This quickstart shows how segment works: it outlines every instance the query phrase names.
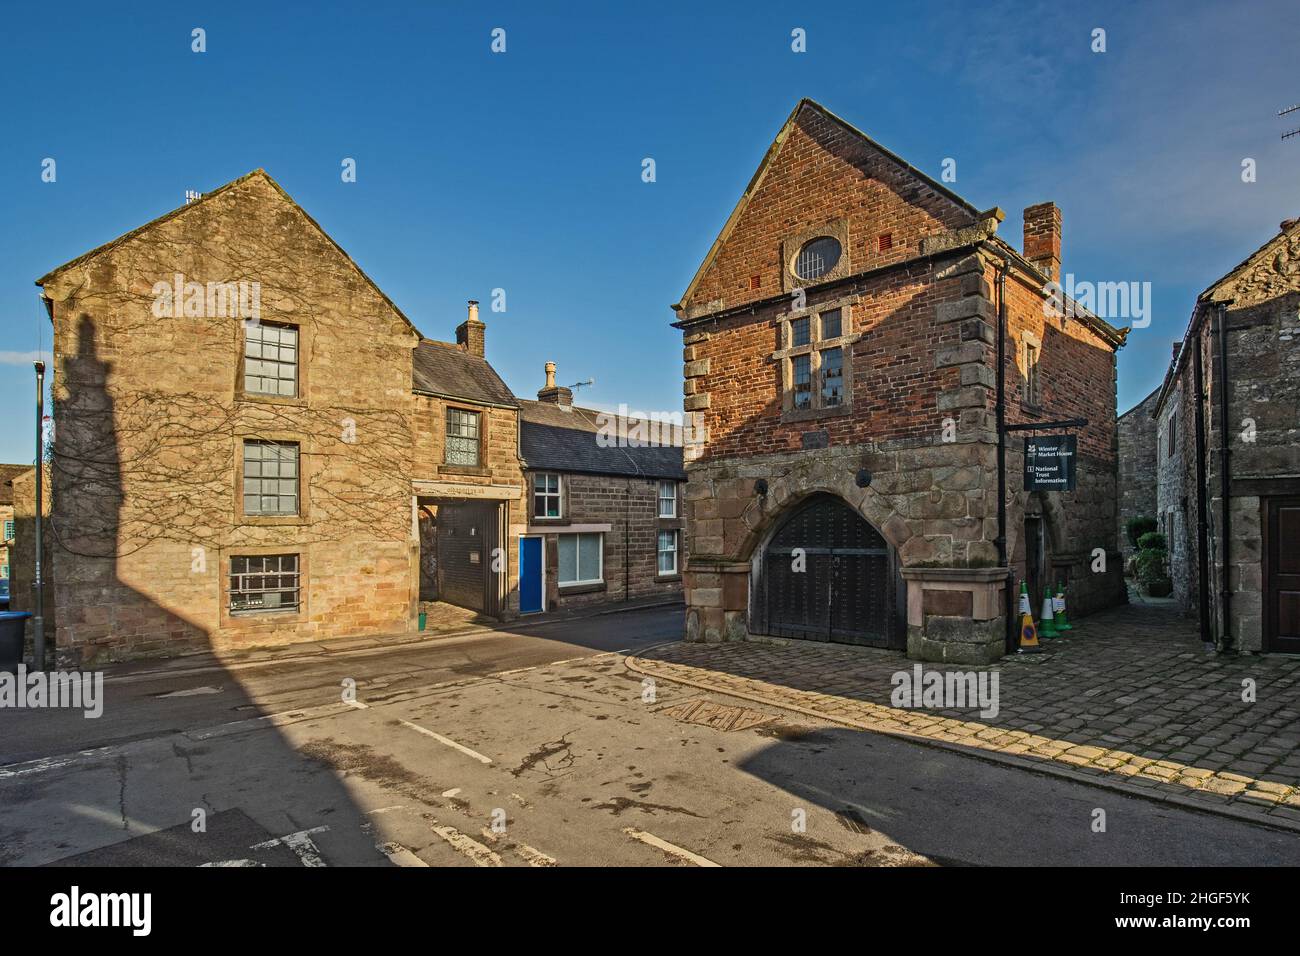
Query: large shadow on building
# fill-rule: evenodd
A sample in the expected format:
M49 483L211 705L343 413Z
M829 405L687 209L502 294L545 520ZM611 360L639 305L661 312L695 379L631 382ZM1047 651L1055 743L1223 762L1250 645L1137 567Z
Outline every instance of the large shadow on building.
M83 709L0 709L0 864L196 865L242 860L271 865L300 865L302 859L282 843L253 850L254 845L315 827L325 827L312 836L328 859L333 846L353 861L387 866L387 858L374 849L371 821L353 799L325 738L295 743L245 685L239 671L202 652L186 661L187 673L151 678L149 673L168 666L155 661L108 667L102 693L102 716L89 719ZM57 433L52 465L54 516L45 523L54 604L47 606L47 633L67 666L70 633L130 644L135 634L185 640L193 650L204 651L208 632L123 579L118 565L123 549L135 546L122 540L123 513L131 504L122 474L138 451L131 437L119 434L120 413L112 390L113 362L103 356L93 316L82 314L77 324L77 348L58 368L63 405L59 420L76 424ZM339 673L295 689L293 706L309 714L311 708L352 710L342 705ZM346 772L364 772L365 760L351 751Z

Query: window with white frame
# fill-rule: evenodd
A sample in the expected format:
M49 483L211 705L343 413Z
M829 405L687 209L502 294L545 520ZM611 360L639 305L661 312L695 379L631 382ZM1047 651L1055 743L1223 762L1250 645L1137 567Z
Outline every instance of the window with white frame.
M540 473L533 476L533 501L534 507L533 514L534 518L562 518L561 479L560 475L553 473Z
M8 579L10 576L10 567L7 563L3 565L0 565L0 579Z
M558 535L558 583L562 586L603 583L603 533L574 533Z
M474 467L480 464L480 413L449 407L446 411L446 436L444 458L444 463L449 465Z
M243 501L245 515L295 515L299 513L299 447L297 443L254 440L246 440L243 444Z
M3 524L3 539L7 541L15 539L15 523L14 519L6 519Z
M245 323L244 391L250 393L293 398L297 393L298 345L298 329L293 326L259 322L255 324Z
M847 333L844 307L838 307L783 320L781 337L782 349L776 357L783 359L784 375L785 406L788 411L837 408L848 403L847 380L851 340Z
M234 612L245 611L267 611L297 609L300 599L299 554L280 554L279 555L231 556L230 572L229 609Z
M658 517L663 518L675 518L677 514L677 491L676 482L670 481L660 481L658 488Z
M663 575L672 575L677 573L678 567L678 530L659 530L658 535L658 574Z

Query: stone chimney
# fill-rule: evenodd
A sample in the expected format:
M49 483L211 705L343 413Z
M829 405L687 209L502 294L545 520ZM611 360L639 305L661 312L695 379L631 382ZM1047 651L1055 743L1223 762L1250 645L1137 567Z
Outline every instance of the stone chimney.
M1177 360L1181 350L1182 344L1181 340L1172 343L1172 356L1171 361L1175 361Z
M556 385L555 380L556 366L554 362L548 362L544 365L546 380L544 388L538 391L537 395L540 402L555 404L562 407L572 407L572 392L569 388Z
M1060 210L1054 203L1048 202L1026 208L1023 213L1024 227L1023 256L1055 281L1060 281L1061 262L1062 218Z
M469 299L468 304L468 318L456 328L456 341L458 346L470 354L480 357L485 357L485 324L478 319L478 301Z

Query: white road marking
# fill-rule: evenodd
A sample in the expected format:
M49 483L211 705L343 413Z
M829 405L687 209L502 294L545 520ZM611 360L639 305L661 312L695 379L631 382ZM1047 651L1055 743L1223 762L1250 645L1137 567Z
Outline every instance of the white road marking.
M413 852L400 844L393 842L389 842L381 844L376 844L376 848L397 866L406 867L428 867L428 865Z
M220 688L208 686L200 687L160 694L156 695L156 699L177 698L213 694L221 693Z
M462 792L462 788L456 787L442 792L441 796L450 798L456 796Z
M235 860L230 860L200 864L201 868L215 867L220 868L245 867L258 867L265 866L265 864L246 859L239 859Z
M325 867L326 865L320 855L319 851L310 835L330 830L326 824L306 830L296 832L251 846L250 849L269 849L279 845L285 845L296 854L304 867Z
M117 748L109 745L65 755L46 757L18 763L12 764L0 770L0 779L16 777L59 769L63 767L109 755Z
M345 700L344 703L353 708L362 710L369 709L369 705L357 700Z
M553 867L557 865L556 859L528 845L520 844L515 849L518 854L528 862L531 867Z
M456 850L473 861L476 865L485 867L490 866L499 867L503 865L500 857L488 847L471 838L452 827L443 825L432 825L433 831Z
M491 759L451 739L413 723L399 718L400 724L410 729L429 737L466 755L486 765L494 763Z
M650 833L629 827L623 829L624 833L640 841L678 858L692 863L697 866L704 867L717 867L721 865L668 842Z

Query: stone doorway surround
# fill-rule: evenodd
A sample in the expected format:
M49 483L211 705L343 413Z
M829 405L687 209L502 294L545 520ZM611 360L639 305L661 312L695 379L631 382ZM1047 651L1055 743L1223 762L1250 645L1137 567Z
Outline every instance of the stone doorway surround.
M909 656L921 660L985 665L1001 658L1005 647L1004 594L1008 569L997 566L993 504L984 488L993 486L993 448L985 441L918 446L913 443L841 446L816 451L758 456L740 461L697 462L689 466L686 494L692 550L686 569L686 641L771 640L749 630L755 570L770 532L795 506L815 493L836 495L881 533L898 557ZM866 485L860 484L862 471L870 472Z

